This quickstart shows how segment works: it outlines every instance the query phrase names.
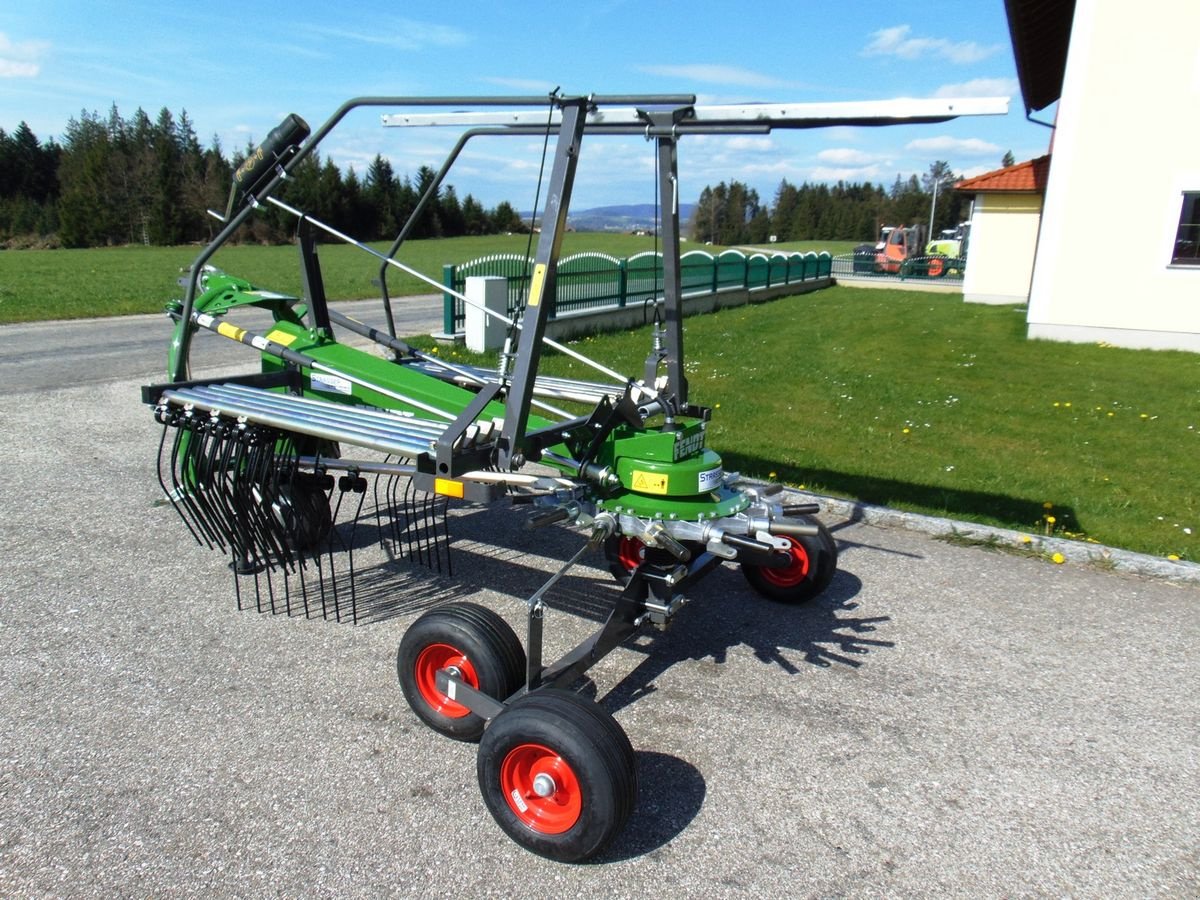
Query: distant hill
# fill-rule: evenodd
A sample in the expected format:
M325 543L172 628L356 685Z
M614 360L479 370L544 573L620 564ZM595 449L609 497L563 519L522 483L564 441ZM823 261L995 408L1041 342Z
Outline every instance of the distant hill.
M599 231L630 232L641 229L653 230L655 222L655 208L653 204L629 204L600 207L569 212L568 225L576 231ZM680 216L681 228L685 229L696 207L695 203L682 203L680 207ZM526 212L521 215L528 220L531 216Z

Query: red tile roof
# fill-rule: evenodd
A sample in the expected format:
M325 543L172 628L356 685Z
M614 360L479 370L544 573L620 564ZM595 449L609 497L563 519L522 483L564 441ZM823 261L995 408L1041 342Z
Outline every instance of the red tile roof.
M966 193L995 192L1045 192L1050 163L1050 154L1039 158L992 171L957 183L954 189Z

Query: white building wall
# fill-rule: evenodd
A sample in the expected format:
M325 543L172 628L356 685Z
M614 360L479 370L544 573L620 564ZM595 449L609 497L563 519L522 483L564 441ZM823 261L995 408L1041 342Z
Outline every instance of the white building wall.
M968 302L999 304L1024 304L1028 301L1042 204L1040 195L1012 193L981 193L976 195L973 211L967 266L963 281L964 299Z
M1121 346L1200 350L1200 267L1171 267L1170 262L1183 191L1200 189L1200 2L1143 0L1135 6L1103 0L1077 0L1028 311L1029 336L1074 341L1102 341Z

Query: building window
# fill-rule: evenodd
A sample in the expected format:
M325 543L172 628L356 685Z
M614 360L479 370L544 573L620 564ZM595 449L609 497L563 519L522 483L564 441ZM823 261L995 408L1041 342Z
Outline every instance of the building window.
M1184 192L1182 205L1172 258L1172 264L1200 266L1200 192Z

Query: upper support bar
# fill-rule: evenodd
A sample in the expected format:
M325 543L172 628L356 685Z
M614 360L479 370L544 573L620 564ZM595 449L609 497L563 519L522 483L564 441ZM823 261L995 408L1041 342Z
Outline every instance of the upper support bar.
M899 98L889 100L822 103L762 103L719 105L689 105L689 113L671 126L677 133L702 132L712 128L730 129L740 126L799 129L842 125L875 126L942 122L961 116L1007 114L1010 105L1007 97L944 99ZM386 114L381 117L384 127L477 126L516 127L547 124L547 112L528 110L489 110ZM644 98L634 107L604 107L597 105L601 98L596 98L586 114L586 129L591 130L622 129L651 126L647 107L671 105ZM555 126L561 122L562 110L555 110L548 118Z

